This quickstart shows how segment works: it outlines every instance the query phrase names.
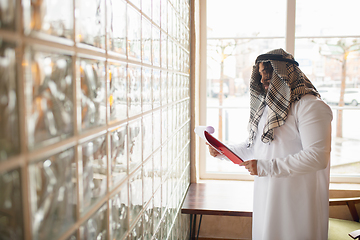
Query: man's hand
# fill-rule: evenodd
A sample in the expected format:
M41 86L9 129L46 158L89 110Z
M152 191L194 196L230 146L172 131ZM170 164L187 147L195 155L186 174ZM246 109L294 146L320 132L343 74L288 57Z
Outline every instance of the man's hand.
M239 166L245 166L245 168L249 171L250 175L258 175L257 170L257 160L251 160L247 161L243 161L245 162L239 164Z
M210 154L211 156L215 157L220 154L219 153L219 152L215 150L212 146L207 143L205 144L208 145Z

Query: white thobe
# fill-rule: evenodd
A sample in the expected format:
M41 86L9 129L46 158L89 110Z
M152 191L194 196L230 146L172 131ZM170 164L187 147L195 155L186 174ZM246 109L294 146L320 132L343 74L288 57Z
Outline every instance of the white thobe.
M332 111L323 101L311 95L306 95L292 105L284 125L274 130L274 141L266 144L261 141L261 135L265 125L268 108L266 107L259 123L257 136L252 147L248 148L243 144L231 146L234 151L245 160L257 159L258 176L255 177L254 186L253 224L252 229L253 240L280 240L284 239L315 240L328 240L328 229L329 181L331 141L331 131Z

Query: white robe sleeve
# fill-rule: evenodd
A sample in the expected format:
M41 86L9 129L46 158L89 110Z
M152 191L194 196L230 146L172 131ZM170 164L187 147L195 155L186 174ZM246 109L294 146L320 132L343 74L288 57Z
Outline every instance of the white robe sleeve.
M269 160L258 160L258 176L284 177L304 174L317 171L326 168L330 160L331 142L331 130L332 112L328 105L318 99L311 101L307 101L305 97L305 100L301 99L294 107L294 114L297 120L297 124L302 146L302 150L295 154L287 156L283 158L276 158Z
M232 145L228 146L230 150L231 150L243 160L245 161L253 159L253 148L248 148L247 144L248 143L244 142L243 143L235 145Z

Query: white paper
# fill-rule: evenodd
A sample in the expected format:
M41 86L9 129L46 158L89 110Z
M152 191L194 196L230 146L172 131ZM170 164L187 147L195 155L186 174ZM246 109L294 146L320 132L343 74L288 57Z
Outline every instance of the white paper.
M197 126L199 127L195 127L194 132L205 141L208 142L205 137L205 136L204 132L206 131L211 134L213 134L215 131L213 127L211 126Z
M216 131L215 130L212 126L197 126L199 127L195 127L194 132L206 142L210 144L205 137L205 133L204 132L206 131L211 134L212 134ZM219 152L219 155L215 157L222 160L224 160L231 161L228 158L215 148L214 149Z

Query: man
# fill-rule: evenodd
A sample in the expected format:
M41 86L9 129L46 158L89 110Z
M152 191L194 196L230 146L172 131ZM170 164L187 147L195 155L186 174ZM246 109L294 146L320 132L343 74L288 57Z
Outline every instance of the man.
M258 57L252 73L250 87L250 105L249 138L246 143L230 146L233 151L246 161L239 166L245 166L251 175L255 175L254 187L253 240L280 240L284 239L319 240L326 240L328 232L329 168L331 145L331 132L332 110L321 100L318 92L298 66L292 55L281 49L276 49ZM210 148L211 156L218 156L217 152Z

